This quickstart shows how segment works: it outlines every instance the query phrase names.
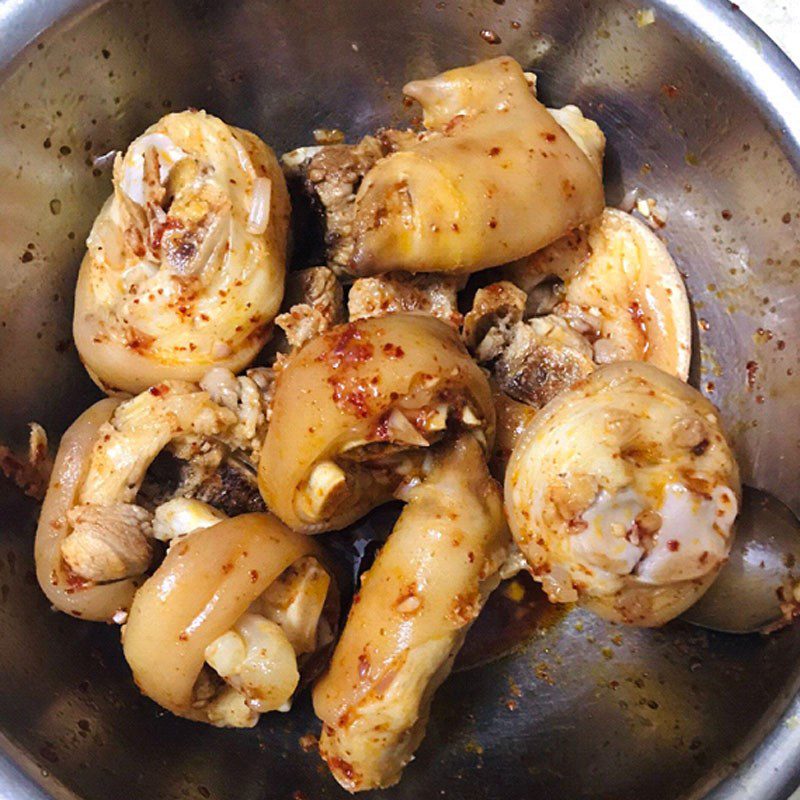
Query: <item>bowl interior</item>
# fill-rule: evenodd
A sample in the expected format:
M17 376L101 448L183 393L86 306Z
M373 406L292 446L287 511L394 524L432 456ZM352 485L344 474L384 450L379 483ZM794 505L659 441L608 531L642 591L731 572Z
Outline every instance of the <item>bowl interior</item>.
M795 399L800 392L799 181L791 162L800 160L737 72L664 3L654 2L655 23L639 27L636 6L624 0L422 0L289 1L131 0L91 5L40 36L4 72L0 86L0 364L0 438L21 445L29 419L43 423L54 439L97 395L77 359L70 332L72 291L87 232L110 187L109 151L119 148L167 111L198 106L256 132L280 151L311 142L313 128L338 126L352 138L407 117L399 89L406 80L505 52L538 72L541 95L554 104L576 103L600 122L608 137L608 199L617 204L631 188L655 199L669 221L662 232L690 287L695 317L696 354L692 381L721 407L747 482L766 489L800 510L800 426ZM574 611L539 632L516 656L451 677L436 698L427 738L398 788L374 795L398 798L666 798L700 797L725 777L774 726L799 685L800 629L794 628L768 638L713 635L677 622L660 631L623 630ZM54 796L164 798L330 798L346 796L297 740L318 727L305 697L291 715L271 715L253 731L220 731L171 718L136 693L121 655L117 631L51 613L33 578L32 545L37 509L6 482L0 484L3 532L0 548L0 726L7 750ZM493 30L502 43L488 45L483 30Z

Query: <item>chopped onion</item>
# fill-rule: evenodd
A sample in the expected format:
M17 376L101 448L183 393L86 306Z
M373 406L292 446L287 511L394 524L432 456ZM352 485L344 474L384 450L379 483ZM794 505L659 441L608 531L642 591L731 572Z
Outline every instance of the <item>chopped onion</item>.
M400 410L396 409L392 409L386 421L387 439L392 442L422 447L428 447L429 443Z
M281 157L281 161L287 168L295 168L299 167L323 149L323 146L307 146L298 148L285 154Z
M656 200L652 198L646 199L638 199L635 206L636 210L644 219L644 220L652 229L657 230L665 226L667 221L667 212L659 209Z
M338 129L331 129L322 128L313 130L313 136L316 143L320 145L330 145L343 143L345 140L344 132Z
M121 151L114 149L100 155L96 155L91 157L92 166L101 169L105 169L113 164L116 157Z
M636 205L639 191L638 187L634 187L627 192L621 202L619 208L624 211L630 213Z
M159 270L157 264L144 260L139 260L122 272L121 279L126 292L131 292L131 287L147 281L155 276Z
M651 25L655 22L656 18L655 10L651 8L637 10L636 15L637 27L642 28Z
M237 156L240 166L245 173L249 176L254 174L254 167L250 156L245 148L237 138L233 135L231 142L237 154Z
M144 176L145 153L153 147L158 155L159 181L164 186L174 165L184 159L190 157L188 153L181 148L166 134L156 133L150 133L142 136L134 141L130 146L124 158L121 188L130 199L139 205L143 205L145 201Z
M269 221L271 198L271 182L268 178L260 177L255 179L253 189L250 210L246 228L248 233L258 235L263 234L266 230Z

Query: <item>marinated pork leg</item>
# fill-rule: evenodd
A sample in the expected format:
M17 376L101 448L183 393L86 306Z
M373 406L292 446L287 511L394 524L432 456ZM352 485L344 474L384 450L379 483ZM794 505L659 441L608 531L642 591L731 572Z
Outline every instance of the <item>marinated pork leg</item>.
M448 675L466 633L490 592L500 583L499 571L509 551L510 539L503 513L500 488L488 475L483 448L467 434L434 456L421 479L401 494L407 505L372 567L364 576L328 670L314 688L314 708L324 725L319 747L336 780L351 792L389 786L395 784L423 738L434 693Z
M141 578L132 578L96 585L77 576L64 561L61 547L71 532L68 514L77 504L90 461L92 452L119 403L117 399L106 399L95 404L82 414L65 433L61 440L38 524L34 549L37 579L42 590L56 609L86 620L111 622L117 614L126 614L137 587L141 582Z
M114 191L94 223L76 287L73 330L77 349L92 378L106 391L139 392L168 378L196 381L211 367L222 366L237 371L247 366L268 339L283 295L289 202L284 178L274 153L252 133L230 126L202 111L187 111L162 118L131 144L124 156L118 156L114 168Z
M255 724L260 713L287 708L298 684L304 656L328 645L336 628L338 613L338 591L318 542L291 531L270 514L245 514L198 530L173 543L162 564L136 594L123 633L124 652L140 691L176 715L225 727L249 727Z
M97 583L140 575L148 568L152 555L148 540L152 535L150 512L134 504L147 470L160 451L171 442L185 436L211 437L234 425L236 417L229 410L216 404L193 384L175 381L163 383L119 405L107 423L103 425L93 446L75 504L66 514L71 531L61 543L61 554L68 567L80 579Z
M559 300L551 310L591 342L594 361L599 364L635 360L648 362L684 380L688 377L691 355L691 317L687 293L678 269L664 245L650 229L630 215L608 207L599 218L582 230L577 230L546 248L503 269L503 276L528 293L550 277L564 281Z
M505 504L514 539L527 558L533 574L553 602L580 601L599 614L615 621L644 626L661 625L680 614L704 593L729 555L740 496L738 469L715 409L700 393L677 378L641 361L602 366L540 410L519 437L506 472Z
M153 559L152 539L157 537L153 513L171 494L140 493L149 469L161 452L168 449L196 473L197 486L178 485L178 496L199 495L231 508L236 500L246 502L247 488L232 478L234 458L221 459L230 448L257 455L265 423L264 397L256 382L247 375L237 379L228 371L218 367L202 380L209 392L192 383L167 380L124 402L101 401L79 418L64 436L53 471L37 533L36 558L38 578L45 592L59 610L89 619L111 620L128 607L132 593ZM249 503L256 491L254 475L249 486ZM208 469L213 477L201 478Z
M426 314L393 314L382 317L360 320L332 329L310 341L289 360L277 379L271 419L259 464L259 486L269 508L293 529L311 533L340 529L390 498L398 485L413 474L431 446L456 430L474 430L490 450L494 439L495 417L487 378L472 360L452 327Z
M601 214L604 204L602 180L595 164L547 109L536 99L519 64L510 57L501 57L407 84L403 91L422 106L428 136L378 161L365 175L355 199L352 254L348 268L355 275L370 275L392 271L469 273L526 256Z

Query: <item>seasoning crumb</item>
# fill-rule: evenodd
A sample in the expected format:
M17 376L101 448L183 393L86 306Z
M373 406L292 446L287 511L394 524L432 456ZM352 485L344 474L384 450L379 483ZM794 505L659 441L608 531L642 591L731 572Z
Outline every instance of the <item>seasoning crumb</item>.
M502 43L501 37L494 31L490 29L483 29L480 31L480 35L489 45L497 45Z
M345 135L343 131L336 129L319 128L313 131L313 136L316 144L323 145L330 145L343 143L345 140Z
M746 367L746 380L748 389L752 389L754 387L758 370L758 363L752 360L747 362Z
M522 601L525 595L525 591L524 588L520 582L516 580L511 580L503 589L503 595L513 602L518 603Z
M767 343L773 339L774 335L770 329L766 329L762 327L758 327L752 338L756 344L762 345Z
M655 11L652 7L643 9L637 10L636 15L636 23L639 28L643 28L653 24L656 18Z
M555 685L555 681L549 673L549 665L544 662L539 662L535 667L535 675L539 680L552 686Z
M299 742L301 749L305 752L310 752L317 749L318 745L318 739L313 733L309 733L300 737Z
M647 224L653 229L659 229L665 227L668 217L667 212L658 208L657 201L653 198L640 198L636 200L635 207L637 211L644 219Z

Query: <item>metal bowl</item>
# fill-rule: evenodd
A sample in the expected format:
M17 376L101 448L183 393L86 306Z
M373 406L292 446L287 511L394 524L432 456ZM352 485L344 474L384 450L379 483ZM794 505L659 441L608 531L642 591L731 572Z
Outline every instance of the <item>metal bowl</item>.
M314 127L342 127L353 137L404 117L399 89L406 80L507 51L536 72L547 101L577 103L601 123L609 138L609 201L618 202L635 186L669 215L664 234L690 286L697 326L696 383L722 408L747 482L769 490L800 512L800 358L800 179L800 78L783 54L731 4L717 0L647 0L656 21L640 28L635 4L622 0L292 0L126 0L0 0L0 375L0 437L21 444L28 419L40 420L55 437L96 396L70 341L72 289L90 223L110 189L109 163L96 157L124 145L166 110L200 106L259 133L280 150L307 143ZM517 655L452 677L436 698L427 739L398 787L372 796L391 798L611 798L785 798L800 778L800 626L769 637L712 635L677 622L660 631L635 631L607 625L580 612L542 628ZM137 694L121 656L117 631L51 613L33 578L32 547L36 508L4 481L0 487L4 530L0 553L0 796L20 798L286 798L322 800L343 797L314 752L303 752L297 740L318 727L305 697L291 715L271 715L254 731L222 731L170 718Z

